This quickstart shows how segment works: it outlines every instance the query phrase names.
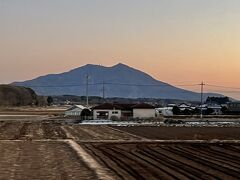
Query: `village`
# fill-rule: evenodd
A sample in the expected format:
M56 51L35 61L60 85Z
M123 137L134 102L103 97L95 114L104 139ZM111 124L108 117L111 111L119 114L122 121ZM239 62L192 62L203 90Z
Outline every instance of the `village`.
M195 179L203 176L207 179L213 179L220 176L226 179L238 179L239 175L239 123L231 124L224 124L217 126L211 124L207 125L193 126L179 126L175 124L159 123L164 121L165 117L156 117L156 110L154 106L147 104L136 104L138 105L104 103L96 106L90 109L80 105L74 105L66 111L62 109L60 110L48 108L31 109L27 110L26 109L6 112L1 112L0 119L0 149L3 154L0 158L0 173L2 178L7 179L11 177L14 179L50 179L54 177L58 179L107 179L175 179L180 177L184 179ZM206 169L208 173L203 173Z
M240 113L240 102L229 102L225 104L215 104L211 103L205 103L201 105L194 105L185 103L175 104L169 104L164 107L157 107L153 105L146 103L131 104L113 103L105 103L91 107L87 107L82 105L73 105L65 111L65 116L73 117L74 116L79 116L83 120L116 120L129 120L140 119L144 120L154 118L180 116L178 117L185 116L190 118L193 117L199 117L203 115L207 117L215 117L234 116L234 114L237 118Z

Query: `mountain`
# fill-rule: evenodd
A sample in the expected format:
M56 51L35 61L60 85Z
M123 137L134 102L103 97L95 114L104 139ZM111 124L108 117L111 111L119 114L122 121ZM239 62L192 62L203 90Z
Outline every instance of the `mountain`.
M149 75L143 72L123 64L120 63L111 67L104 67L104 66L88 64L84 66L71 70L71 71L59 74L52 74L44 76L39 77L35 79L22 82L16 82L12 84L16 85L30 87L35 90L36 93L40 95L86 95L86 89L87 75L89 76L88 81L89 85L88 88L88 92L89 96L102 96L104 90L106 97L113 97L136 98L153 98L172 99L176 99L198 101L200 98L200 94L195 92L190 91L178 88L166 83L159 81L155 79ZM208 96L222 96L218 94L211 94L204 94L204 99Z

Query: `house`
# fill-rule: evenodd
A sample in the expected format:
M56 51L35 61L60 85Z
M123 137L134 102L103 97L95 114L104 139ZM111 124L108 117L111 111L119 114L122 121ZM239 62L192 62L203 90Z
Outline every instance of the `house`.
M222 115L223 114L222 111L222 106L218 105L209 105L208 108L209 109L213 110L212 111L211 115Z
M93 110L93 118L96 119L110 119L131 118L148 118L155 117L155 108L152 106L148 104L129 104L109 103L105 103L100 105L99 105L92 108Z
M237 102L231 102L227 104L228 110L231 114L240 114L240 101L235 101Z
M65 111L65 116L77 116L84 117L91 116L91 111L90 109L85 107L81 105L75 105L71 107Z
M202 108L202 111L206 111L208 109L208 105L207 104L204 104L200 105L197 107L200 111Z
M184 103L182 103L178 105L178 108L182 111L187 110L185 109L189 110L192 110L191 105Z
M122 106L115 104L108 103L104 103L104 104L99 105L92 108L93 110L93 119L112 119L113 117L116 118L121 118L121 116L123 108Z
M166 108L167 107L173 107L178 105L175 104L167 104Z
M158 114L158 115L169 116L173 116L174 115L173 110L174 107L178 107L178 105L176 104L168 104L164 107L158 108L156 108L156 110ZM185 104L181 104L181 107L184 108L185 108ZM180 108L179 109L180 111Z
M158 114L159 115L167 116L182 115L192 115L197 113L198 108L193 105L184 103L180 103L182 104L168 104L168 105L164 107L158 108L156 110Z
M156 110L158 114L158 115L169 116L173 116L173 110L172 112L173 107L164 107L160 108L157 108Z
M132 106L133 112L133 118L152 118L156 117L156 114L155 107L149 104L141 103L143 104L139 104Z

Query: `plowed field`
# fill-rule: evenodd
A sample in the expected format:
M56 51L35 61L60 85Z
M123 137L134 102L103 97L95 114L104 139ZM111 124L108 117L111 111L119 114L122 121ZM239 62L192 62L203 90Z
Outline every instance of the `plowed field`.
M147 126L143 126L121 127L116 127L118 126L114 127L114 128L127 132L131 133L150 139L174 140L210 140L214 139L225 140L231 140L236 139L240 140L240 128L238 127L171 127L159 126L161 127Z
M11 121L0 121L0 179L108 179L180 179L240 179L240 137L238 128L216 128L211 129L204 127L201 129L196 129L189 127L184 129L161 127L118 127L83 125L67 125L55 122L47 121ZM211 140L217 138L223 140L235 140L230 142L223 141L216 143L205 141L194 141L197 140ZM191 142L183 140L193 140Z
M6 121L0 123L0 140L22 140L41 139L66 139L66 135L64 131L62 129L60 124L50 123L52 124L47 123L33 122L10 122Z
M151 143L120 144L116 143L104 144L101 143L97 144L84 144L85 148L94 156L95 156L102 165L108 167L115 179L240 179L240 146L233 145L205 144L171 144Z
M0 179L59 179L95 179L97 178L94 172L79 158L74 150L64 142L38 142L21 141L17 142L0 142L0 150L1 154L0 159Z

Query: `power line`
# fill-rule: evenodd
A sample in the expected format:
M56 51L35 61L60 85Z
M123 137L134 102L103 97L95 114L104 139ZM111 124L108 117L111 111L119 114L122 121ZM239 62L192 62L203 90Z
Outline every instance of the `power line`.
M140 84L123 83L114 83L108 82L110 83L104 82L104 86L105 85L109 85L124 86L148 86L146 87L151 86L159 87L166 86L173 86L169 84ZM36 87L49 88L54 87L52 88L61 87L75 87L84 86L87 84L70 84L66 85L24 85L28 87L34 87L32 88ZM190 86L198 86L199 84L182 84L178 85L173 85L175 86L181 86L185 87ZM89 86L100 85L102 85L103 83L88 83Z
M155 87L161 86L159 87L164 86L173 86L169 84L160 84L162 85L158 84L138 84L124 83L104 83L110 85L115 85L130 86L157 86ZM199 84L180 84L178 85L173 85L176 86L196 86Z
M206 83L206 87L210 87L217 88L219 89L213 89L209 91L211 91L217 93L215 92L222 93L231 93L233 94L240 93L240 88L238 87L232 87L219 85L207 84ZM228 90L222 90L223 89L230 89ZM221 89L221 90L217 90L220 89Z
M206 90L210 93L212 92L213 93L217 93L215 92L220 93L240 93L240 89L239 91L235 90L232 91L228 90L223 90L211 89Z
M105 82L103 80L102 87L102 94L103 92L102 97L104 100L105 98Z
M216 85L206 84L206 86L211 87L223 88L232 89L239 89L240 91L240 88L238 87L230 87L226 86Z
M23 86L35 88L39 87L43 88L47 87L45 88L50 88L65 87L75 87L84 86L87 84L79 84L77 85L21 85Z
M86 107L88 107L89 106L88 93L89 80L89 76L87 73L86 78Z
M51 88L78 87L86 87L86 97L88 93L89 86L102 86L102 96L105 97L106 89L106 85L113 86L125 86L129 87L133 86L138 87L166 87L170 86L183 87L192 87L202 85L200 84L173 84L175 85L167 84L147 84L129 83L123 83L105 82L106 81L94 83L89 83L89 75L86 83L75 84L71 84L53 85L25 85L26 87L35 88ZM211 93L211 91L214 93L218 92L221 93L240 93L240 88L238 87L231 87L218 85L208 84L204 84L205 87L213 87L223 89L233 89L231 90L225 90L227 91L214 89L213 90L208 90L207 94L208 93ZM161 92L168 92L168 90L165 91L164 89L158 91ZM179 92L182 93L188 93L186 92ZM190 90L185 90L188 91Z
M201 87L201 113L200 117L202 120L203 116L203 88L205 85L203 82L203 80L201 84L199 84Z

